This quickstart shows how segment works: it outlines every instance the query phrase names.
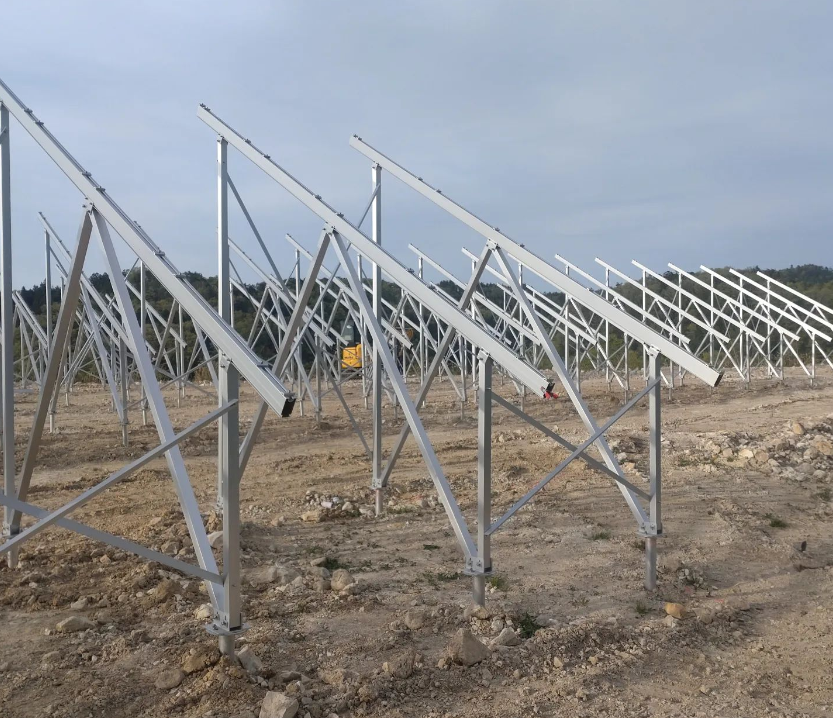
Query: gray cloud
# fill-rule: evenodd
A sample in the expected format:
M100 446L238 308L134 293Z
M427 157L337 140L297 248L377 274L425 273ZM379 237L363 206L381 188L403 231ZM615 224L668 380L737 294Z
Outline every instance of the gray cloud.
M346 145L354 131L544 257L559 252L589 270L596 255L624 268L632 257L659 269L669 260L684 266L831 264L833 145L831 138L833 54L828 38L833 8L828 2L433 2L224 2L60 3L33 0L7 3L2 16L1 76L181 268L214 273L214 144L211 132L194 117L197 103L204 102L351 218L362 209L371 188L368 162ZM68 238L74 234L82 199L17 126L12 126L16 284L41 281L42 261L36 212L42 209ZM478 237L390 179L385 184L385 244L409 263L408 241L462 273L468 266L457 247L478 248ZM287 230L311 245L320 223L268 179L233 155L230 169L262 230L287 263L291 259L282 237ZM231 227L245 246L254 247L238 216Z

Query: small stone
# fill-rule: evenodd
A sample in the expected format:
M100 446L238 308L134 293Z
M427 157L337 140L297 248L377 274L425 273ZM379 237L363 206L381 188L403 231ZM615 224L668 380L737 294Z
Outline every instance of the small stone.
M180 549L179 543L175 541L168 541L161 545L161 552L170 555L176 555Z
M687 614L687 610L684 605L679 603L667 602L665 605L665 610L666 614L675 618L676 619L681 619L685 618Z
M488 619L490 616L488 609L484 606L476 604L471 604L464 610L463 617L467 620L474 618L484 620Z
M310 566L315 567L321 567L325 565L325 564L329 562L329 557L324 556L314 558L310 562Z
M263 663L247 644L237 653L237 658L244 669L251 675L258 675L262 673L263 669Z
M62 655L60 651L55 650L47 653L43 654L41 658L42 663L47 664L54 664L59 662Z
M663 624L668 627L672 629L676 627L680 620L671 615L666 615L663 620Z
M703 609L697 611L697 617L700 622L707 625L712 623L714 619L714 613L709 609Z
M521 644L522 640L513 629L509 627L505 627L501 632L494 640L494 645L505 646L517 646Z
M301 514L301 521L310 523L314 523L321 522L325 513L319 509L314 509L305 512Z
M164 668L157 673L154 683L155 687L160 690L171 690L177 687L182 683L185 674L178 668Z
M264 698L261 707L259 718L294 718L298 712L299 708L299 704L296 699L280 692L273 691L269 691Z
M802 424L798 422L794 422L791 427L792 433L799 436L805 434L805 429Z
M404 617L404 622L408 629L412 631L416 631L419 630L425 626L427 618L425 611L418 609L412 609L407 611Z
M182 664L182 668L185 673L189 674L201 671L217 663L220 657L219 650L214 646L203 645L193 648L183 659Z
M176 594L181 592L181 588L178 582L170 579L165 579L158 584L153 594L153 601L158 604L163 603L173 598Z
M253 586L259 586L268 584L277 581L279 577L279 572L277 567L272 565L267 565L246 570L243 575L243 580Z
M551 662L553 666L556 670L560 670L563 669L564 665L563 661L559 658L555 656L551 657Z
M71 609L80 611L86 608L89 603L89 599L86 597L82 597L77 600L71 603L70 606Z
M83 616L77 615L75 616L71 616L59 622L56 626L56 631L64 633L78 632L96 628L97 624Z
M340 592L355 582L353 576L345 569L336 569L333 573L330 580L332 590L336 592Z
M408 651L383 664L383 671L388 675L395 678L403 679L407 679L413 674L415 659L415 655L413 651Z
M452 660L456 663L467 666L474 665L484 660L489 654L488 648L475 637L469 629L461 628L455 635L450 642L447 650Z
M321 593L325 593L331 590L331 585L330 580L322 578L316 578L313 582L313 589L317 592Z
M830 441L819 436L814 439L812 443L814 448L821 454L827 457L833 456L833 445Z
M208 534L208 541L211 548L215 549L222 548L223 544L223 531L217 531Z
M300 572L291 567L278 564L276 565L277 573L277 580L280 586L287 585L301 577Z
M211 620L213 616L213 608L210 603L206 603L201 605L196 609L194 613L194 617L198 620L205 620L203 621Z
M702 684L699 688L699 692L704 695L709 695L710 691L708 687Z

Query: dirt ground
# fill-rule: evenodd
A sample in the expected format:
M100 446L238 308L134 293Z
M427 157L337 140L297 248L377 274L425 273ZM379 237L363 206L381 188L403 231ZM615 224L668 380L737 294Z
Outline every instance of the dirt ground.
M833 617L829 603L833 581L833 382L825 376L814 389L795 376L786 387L759 380L748 390L728 379L717 391L686 385L663 403L664 522L658 590L650 595L643 587L643 555L634 520L611 480L576 461L493 538L494 572L485 612L470 616L471 579L463 574L462 557L414 442L409 442L394 473L385 517L370 516L369 461L333 395L327 396L320 428L309 407L285 420L270 415L243 480L242 539L246 573L244 611L251 628L237 644L248 647L248 669L216 655L216 641L204 629L205 588L178 574L58 528L50 528L22 548L18 570L0 569L0 704L4 718L112 716L231 718L258 715L267 690L281 691L300 701L298 716L475 717L491 711L502 716L820 716L833 714ZM120 428L101 388L79 388L57 417L58 433L45 437L29 501L55 508L157 444L155 430L132 414L128 449L120 446ZM193 561L172 481L160 459L72 514L75 519ZM494 409L494 516L556 466L567 452L505 411ZM438 385L422 414L441 462L473 530L476 482L476 410L470 405L463 419L448 385ZM216 428L210 427L184 443L183 453L210 532L216 530ZM647 469L647 408L640 404L608 433L636 483ZM569 402L526 399L526 411L576 443L586 436ZM483 661L466 668L444 658L451 637L464 626L492 649ZM183 428L215 406L215 399L190 389L179 409L171 393L168 404L176 428ZM584 392L596 416L609 417L622 402L602 381L587 381ZM19 395L17 457L21 461L37 395ZM337 593L326 577L340 567L352 574L352 587ZM346 394L366 431L370 423L356 384ZM389 405L385 410L386 447L391 444L402 422ZM492 645L505 626L521 637L520 646ZM245 428L257 401L245 386L241 414ZM68 617L84 617L83 631L61 632L56 626ZM665 602L681 603L687 612L681 621L666 615ZM495 388L515 401L510 383Z

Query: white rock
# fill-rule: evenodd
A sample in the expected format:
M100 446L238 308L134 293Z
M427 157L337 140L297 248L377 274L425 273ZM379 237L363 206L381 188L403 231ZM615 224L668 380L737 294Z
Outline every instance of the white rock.
M83 616L75 615L77 616L71 616L59 622L56 626L56 630L63 633L78 632L96 628L96 624L89 619Z
M178 668L165 668L157 673L154 684L157 689L164 690L171 690L179 686L182 682L184 678L184 672Z
M263 663L250 647L251 646L246 645L237 653L237 657L242 667L251 675L259 675L263 670Z
M466 666L474 665L484 660L489 654L488 648L475 637L469 629L464 628L459 630L452 639L448 647L448 651L449 655L454 662Z
M216 531L208 534L208 540L211 548L221 548L223 545L223 531Z
M407 611L404 618L404 622L410 631L416 631L424 627L427 619L425 611L416 608Z
M259 718L294 718L298 712L299 708L299 704L297 700L283 693L274 691L269 691L264 698L261 707Z
M213 616L213 606L209 603L205 603L200 606L195 610L194 615L197 620L211 620Z
M332 591L339 592L346 588L355 582L355 581L351 574L345 569L335 569L330 580Z
M516 646L521 644L521 639L512 628L506 627L501 632L494 640L494 644L501 646Z
M253 586L258 586L263 585L277 581L279 577L279 571L277 567L268 565L250 569L244 572L243 577L246 582Z

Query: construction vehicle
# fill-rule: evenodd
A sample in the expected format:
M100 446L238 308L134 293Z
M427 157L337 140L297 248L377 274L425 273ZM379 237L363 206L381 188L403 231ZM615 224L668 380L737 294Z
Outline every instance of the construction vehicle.
M346 322L341 336L345 345L342 350L341 365L342 369L362 369L362 348L360 332L351 317Z

